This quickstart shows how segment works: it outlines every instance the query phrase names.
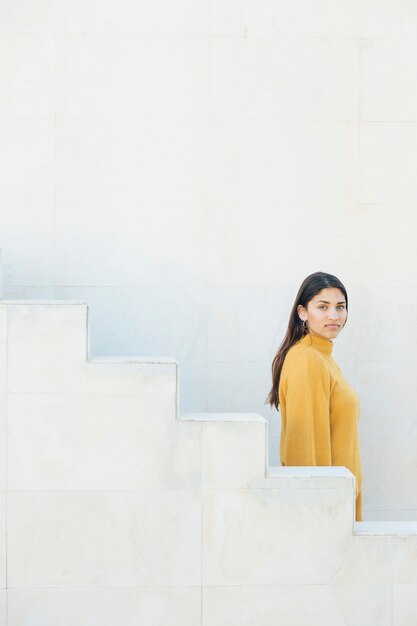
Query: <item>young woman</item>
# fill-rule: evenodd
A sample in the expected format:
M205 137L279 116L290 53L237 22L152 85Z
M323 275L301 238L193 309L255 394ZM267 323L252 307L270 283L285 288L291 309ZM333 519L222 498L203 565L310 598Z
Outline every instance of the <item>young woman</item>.
M280 460L283 466L345 466L356 476L356 521L362 521L362 477L359 444L358 422L359 418L359 397L346 380L332 356L333 342L347 323L348 299L345 287L336 276L322 272L316 272L305 278L297 294L290 316L287 332L273 360L272 367L272 387L266 402L281 410Z

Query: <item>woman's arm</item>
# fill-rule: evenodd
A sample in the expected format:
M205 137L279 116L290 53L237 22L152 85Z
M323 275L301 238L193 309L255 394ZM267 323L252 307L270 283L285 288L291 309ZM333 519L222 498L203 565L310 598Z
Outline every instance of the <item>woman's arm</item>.
M321 356L316 354L312 350L306 349L292 358L282 372L283 378L280 388L285 404L285 431L282 463L286 466L323 466L332 465L330 427L330 397L332 386L331 376Z

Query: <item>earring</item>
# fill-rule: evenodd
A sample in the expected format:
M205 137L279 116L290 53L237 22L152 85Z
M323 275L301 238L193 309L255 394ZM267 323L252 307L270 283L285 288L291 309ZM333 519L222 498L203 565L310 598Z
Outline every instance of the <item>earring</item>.
M308 329L307 324L307 320L304 320L303 323L303 327L306 332Z

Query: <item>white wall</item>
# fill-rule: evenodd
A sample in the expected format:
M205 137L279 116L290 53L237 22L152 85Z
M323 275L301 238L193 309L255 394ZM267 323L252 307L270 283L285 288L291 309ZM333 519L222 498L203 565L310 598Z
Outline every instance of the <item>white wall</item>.
M1 301L0 306L0 626L222 626L271 626L275 624L321 626L412 626L417 608L417 522L355 522L355 476L345 467L267 467L267 420L255 413L201 413L178 416L178 365L173 359L88 357L88 306L74 301Z
M270 420L270 462L278 463L280 416L263 404L270 387L270 363L285 331L290 307L301 280L316 269L335 273L346 284L350 297L349 323L335 346L335 356L362 398L361 441L365 519L417 519L417 419L415 383L417 371L416 284L417 179L414 172L417 157L416 8L406 0L190 1L85 0L68 3L61 0L0 0L0 246L3 250L5 298L48 298L86 300L90 306L93 355L173 355L181 365L180 394L182 411L256 411Z

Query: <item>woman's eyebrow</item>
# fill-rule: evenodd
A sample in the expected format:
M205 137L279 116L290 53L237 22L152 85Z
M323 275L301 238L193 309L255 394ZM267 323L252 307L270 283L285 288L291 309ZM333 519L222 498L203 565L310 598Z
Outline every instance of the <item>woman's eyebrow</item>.
M318 300L320 301L316 301L316 303L323 302L327 304L331 304L330 303L329 301L322 300ZM347 302L343 301L340 301L336 304L344 304Z

